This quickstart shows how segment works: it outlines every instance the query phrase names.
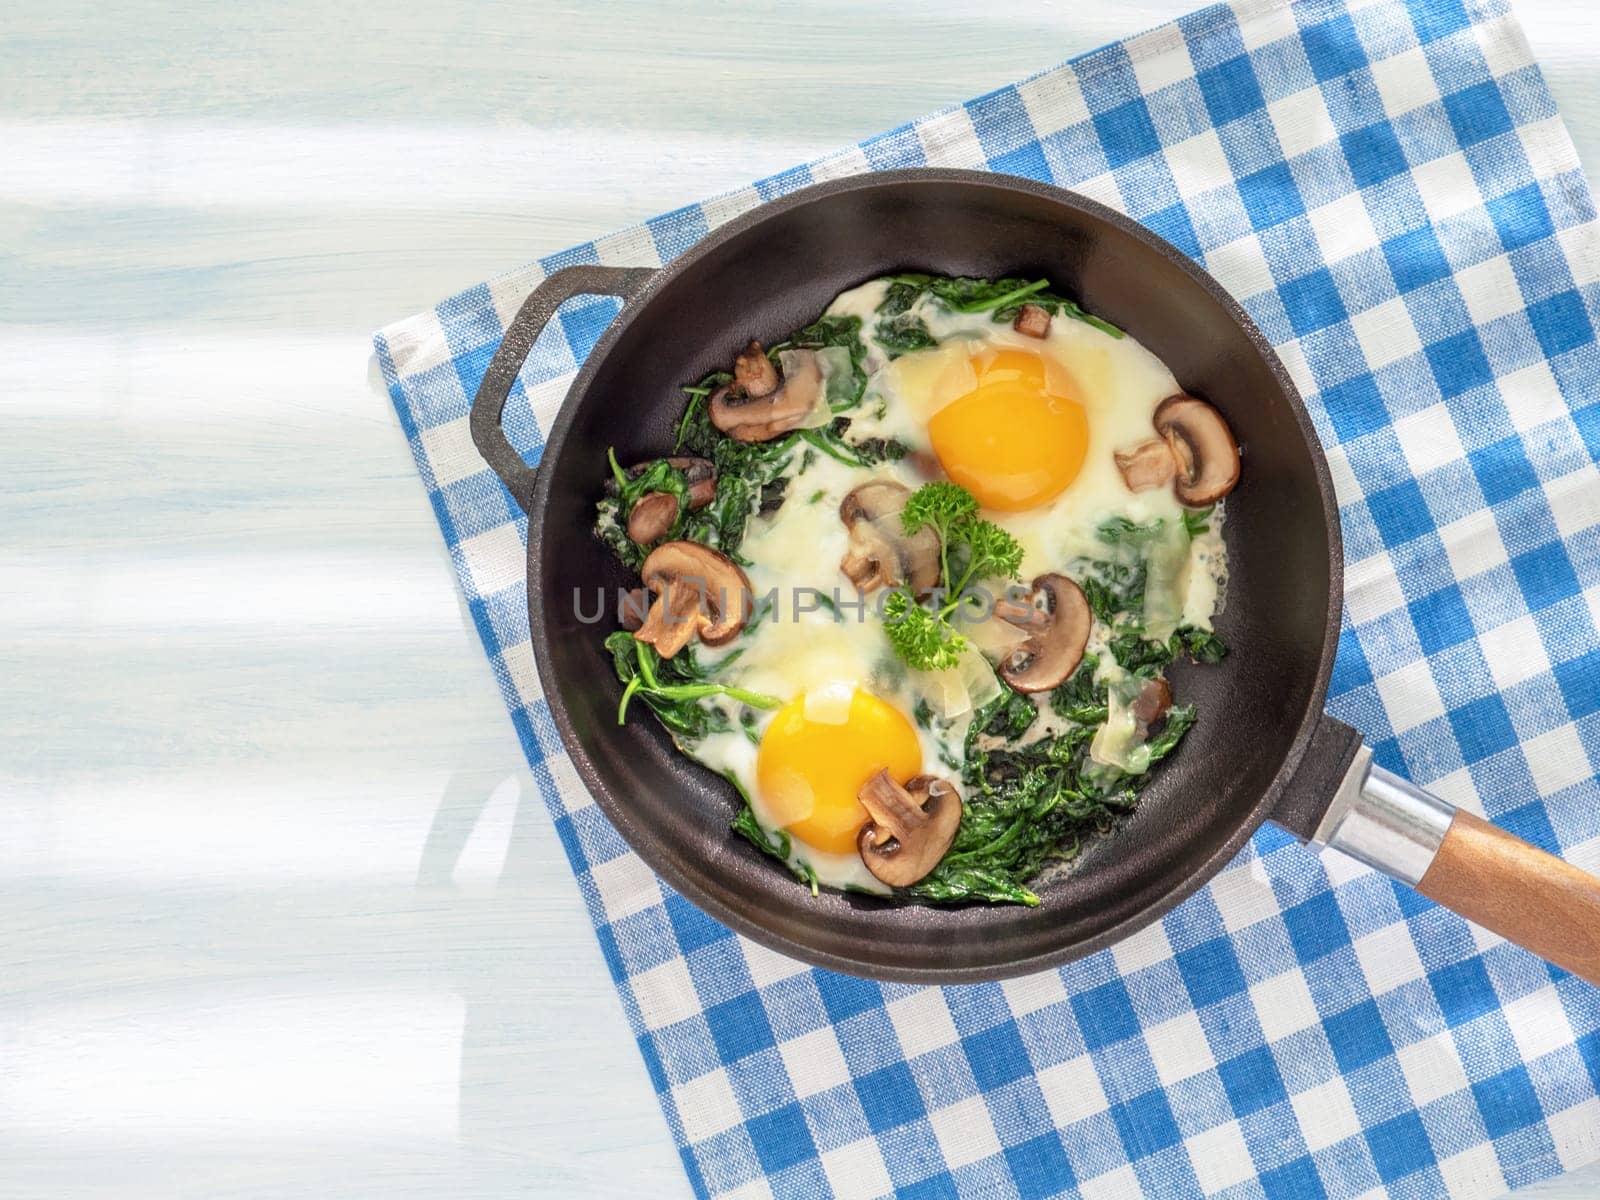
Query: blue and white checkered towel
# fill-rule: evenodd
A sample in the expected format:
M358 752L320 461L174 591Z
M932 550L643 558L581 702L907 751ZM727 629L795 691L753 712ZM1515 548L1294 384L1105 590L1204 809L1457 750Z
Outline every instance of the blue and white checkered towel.
M1348 606L1329 707L1364 732L1382 763L1594 871L1600 862L1600 471L1600 350L1596 341L1600 240L1576 156L1520 30L1500 0L1322 1L1218 6L764 182L559 255L456 297L377 336L383 370L518 732L566 847L696 1193L709 1197L1190 1197L1488 1196L1600 1159L1600 993L1331 852L1318 856L1269 826L1210 887L1137 936L1072 966L1004 984L940 989L881 985L814 970L744 942L664 887L618 837L571 772L541 696L526 631L522 518L471 448L467 406L510 314L543 273L574 262L657 265L722 221L814 179L920 163L993 169L1057 182L1124 210L1205 263L1275 342L1306 398L1331 462L1346 537ZM511 439L530 455L617 302L570 304L530 358L507 411Z

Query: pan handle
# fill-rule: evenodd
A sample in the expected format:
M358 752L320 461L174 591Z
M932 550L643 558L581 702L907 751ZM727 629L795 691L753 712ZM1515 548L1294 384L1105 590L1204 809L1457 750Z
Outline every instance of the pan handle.
M612 295L628 300L636 296L655 273L654 269L581 265L560 269L543 280L520 306L493 357L474 398L470 416L470 431L477 449L525 513L530 511L537 468L525 461L506 437L501 422L509 391L541 332L564 301L580 295Z
M1452 805L1371 762L1371 751L1363 746L1357 751L1331 805L1310 839L1336 848L1416 888L1422 894L1491 931L1596 985L1600 985L1600 879Z

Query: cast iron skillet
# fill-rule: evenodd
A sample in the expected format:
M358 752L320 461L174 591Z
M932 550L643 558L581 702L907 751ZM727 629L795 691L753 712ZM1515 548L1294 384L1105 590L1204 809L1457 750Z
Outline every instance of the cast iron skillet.
M663 270L582 266L555 272L529 297L511 325L475 399L470 425L478 448L529 516L527 581L532 644L551 712L579 776L631 845L675 888L717 919L777 950L825 967L884 979L952 983L1018 975L1095 951L1156 919L1219 871L1266 818L1328 841L1415 884L1494 927L1513 891L1535 909L1503 932L1592 977L1600 974L1600 883L1468 817L1370 766L1357 734L1321 710L1340 626L1342 563L1337 510L1326 465L1297 391L1261 333L1219 285L1175 248L1108 208L1051 186L983 173L921 169L862 175L807 188L733 219ZM572 598L635 583L589 532L610 446L625 463L668 452L683 402L679 385L725 365L750 337L770 343L809 321L846 287L899 269L976 276L1047 276L1092 312L1131 332L1169 366L1183 387L1221 409L1245 451L1242 482L1228 501L1229 599L1217 627L1232 651L1219 667L1174 667L1175 694L1200 706L1201 720L1150 785L1134 818L1087 853L1075 871L1044 888L1040 907L926 907L826 892L816 897L728 830L739 801L729 783L682 757L643 708L621 728L614 717L620 692L599 642L612 624L584 624ZM498 424L508 392L534 341L562 301L581 294L616 295L628 301L586 361L549 432L537 472L514 451Z

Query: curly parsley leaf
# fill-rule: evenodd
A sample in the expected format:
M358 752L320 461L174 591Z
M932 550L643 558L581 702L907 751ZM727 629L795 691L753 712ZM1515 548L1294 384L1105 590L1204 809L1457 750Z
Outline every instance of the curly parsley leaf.
M978 516L979 505L970 492L953 482L939 481L923 485L908 500L902 515L902 525L909 535L931 526L940 537L943 557L943 581L946 592L953 598L974 580L998 577L1015 578L1020 568L1023 552L1017 539L1003 528Z
M903 592L889 596L885 603L885 627L893 647L903 660L916 669L936 670L954 667L969 643L949 622L973 581L998 577L1015 579L1024 553L1015 538L1001 527L980 517L978 501L965 489L948 480L924 484L908 500L901 516L902 527L910 535L930 527L940 538L941 572L940 600L936 607L920 604Z
M891 645L902 660L915 669L932 671L949 669L957 664L968 643L943 616L918 603L903 591L896 591L887 597L884 604L884 628Z
M963 519L977 514L979 506L972 494L957 484L947 481L939 481L925 484L909 497L902 513L902 523L907 534L914 534L930 524L943 538L952 526Z

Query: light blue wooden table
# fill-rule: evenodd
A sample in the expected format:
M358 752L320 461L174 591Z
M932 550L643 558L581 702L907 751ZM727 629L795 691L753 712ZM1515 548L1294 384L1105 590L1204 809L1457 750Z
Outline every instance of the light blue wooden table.
M622 3L380 5L16 4L0 20L0 1098L0 1197L688 1197L688 1188L561 852L522 762L369 350L371 330L506 267L770 172L1180 13L1191 0L1100 5ZM1585 0L1523 0L1520 10L1587 164L1600 164L1600 21ZM1549 1200L1600 1195L1599 1169L1527 1193Z

